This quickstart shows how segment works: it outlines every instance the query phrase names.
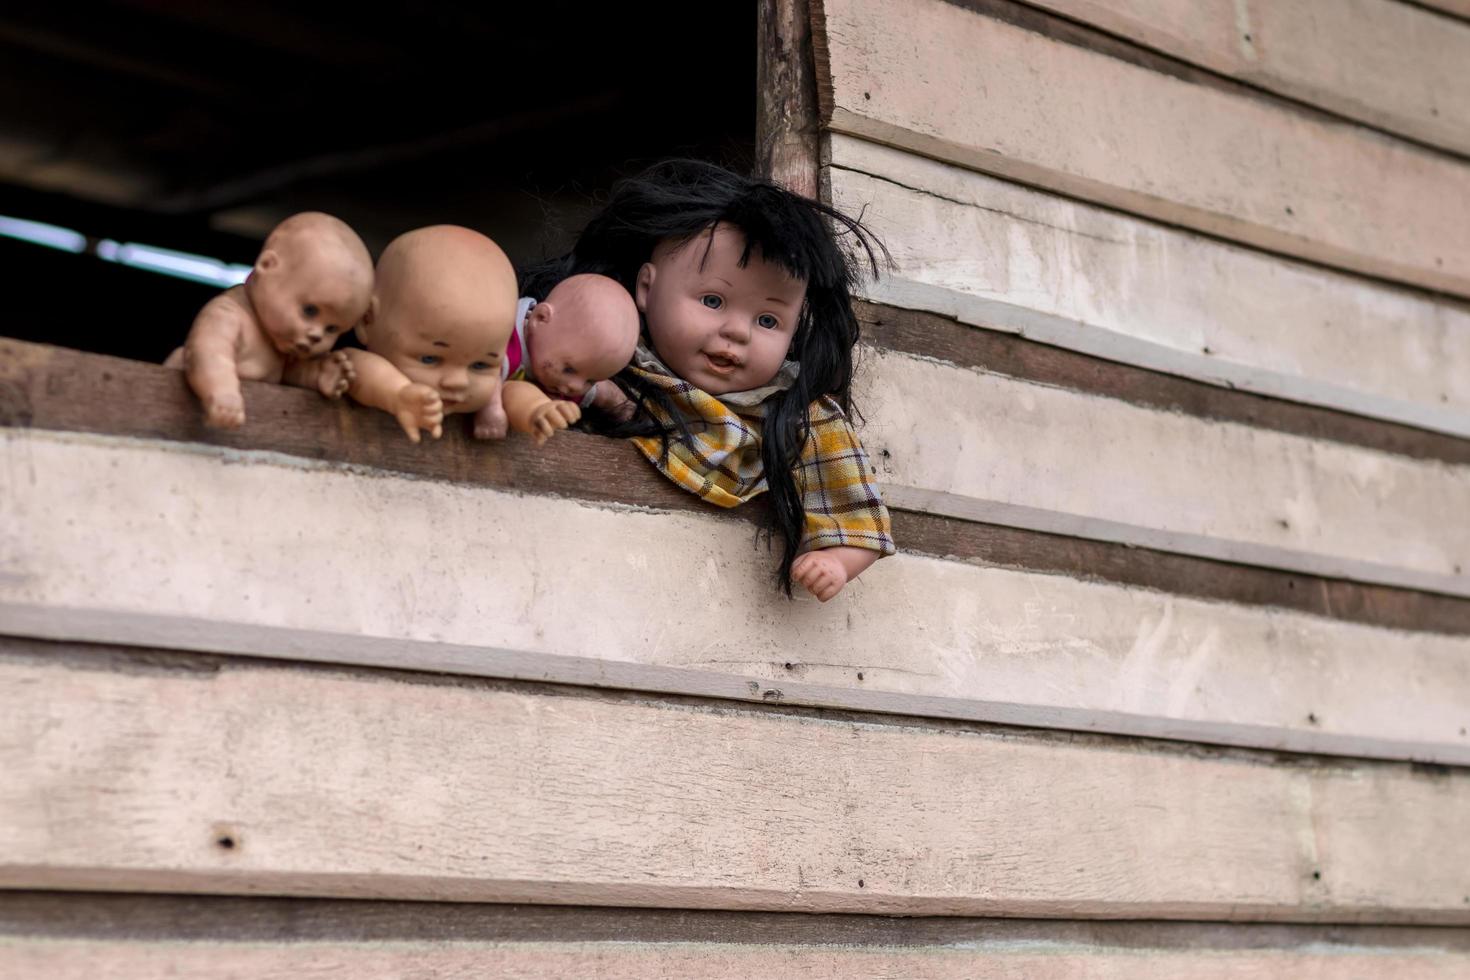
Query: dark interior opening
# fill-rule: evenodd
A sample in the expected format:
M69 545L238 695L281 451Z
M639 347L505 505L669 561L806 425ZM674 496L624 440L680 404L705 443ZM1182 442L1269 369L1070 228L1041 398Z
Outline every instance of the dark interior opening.
M299 210L324 210L357 228L375 256L393 236L420 225L452 222L477 228L501 243L518 267L564 249L612 181L664 156L692 155L748 170L753 161L756 103L755 3L515 4L390 0L373 5L268 1L241 6L170 0L117 0L103 3L8 6L0 15L0 87L12 95L0 107L0 215L57 225L96 239L143 243L248 265L273 224ZM9 300L5 335L157 362L182 341L196 311L218 288L0 236L0 265Z

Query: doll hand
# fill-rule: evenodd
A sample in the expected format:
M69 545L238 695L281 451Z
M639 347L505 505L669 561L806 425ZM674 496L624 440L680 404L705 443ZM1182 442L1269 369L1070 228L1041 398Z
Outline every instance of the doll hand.
M356 371L345 350L335 350L326 355L318 373L317 384L318 390L323 396L334 399L342 397L356 379Z
M473 430L474 439L504 439L508 432L508 420L501 399L501 393L497 390L488 402L474 415Z
M238 391L213 394L204 399L205 417L205 424L212 427L231 429L241 427L246 419L243 395Z
M848 579L846 568L836 557L820 551L813 551L797 556L792 567L792 578L803 586L820 601L824 603L837 595L847 583Z
M531 435L536 445L540 446L558 430L564 429L569 425L579 420L581 415L580 408L573 402L558 400L551 400L536 408L531 417Z
M636 405L613 382L604 380L596 383L593 405L619 422L630 421L636 413Z
M417 444L420 440L419 429L427 430L435 440L442 436L443 405L439 394L431 387L416 382L400 387L395 396L393 414L412 442Z

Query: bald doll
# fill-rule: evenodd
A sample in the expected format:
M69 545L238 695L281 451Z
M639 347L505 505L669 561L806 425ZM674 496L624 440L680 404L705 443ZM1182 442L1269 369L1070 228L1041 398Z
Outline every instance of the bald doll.
M423 431L438 439L445 414L475 414L499 399L502 361L515 321L517 298L515 273L504 252L489 238L465 227L442 225L413 230L391 241L378 261L373 297L356 335L367 349L346 351L354 372L347 392L356 401L392 414L411 440L417 444Z
M224 428L239 428L246 418L240 378L316 388L329 397L339 397L349 388L352 366L342 351L325 357L341 335L354 328L368 308L373 288L373 262L362 240L340 219L318 212L305 212L288 218L271 231L246 281L221 293L200 310L183 345L171 354L164 365L184 369L189 384L204 406L206 425Z
M630 293L614 280L603 275L579 274L561 281L541 303L524 297L517 308L517 329L510 341L502 369L503 385L501 400L508 426L531 436L539 446L557 430L580 418L580 409L594 406L616 417L631 415L632 404L609 379L631 361L640 330L638 311ZM495 423L492 404L476 418L476 434L484 438L505 433L505 422Z

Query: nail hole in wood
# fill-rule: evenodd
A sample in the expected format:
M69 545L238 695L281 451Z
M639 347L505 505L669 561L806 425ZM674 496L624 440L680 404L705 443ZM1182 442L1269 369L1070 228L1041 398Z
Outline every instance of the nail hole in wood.
M860 888L864 888L865 886L864 880L860 879L858 881L858 887Z
M216 842L219 847L225 850L233 850L236 845L235 839L229 835L223 835L218 838Z
M1318 717L1313 713L1308 713L1307 720L1312 724L1318 724Z
M857 676L857 680L861 681L865 678L863 672L858 672L856 676ZM1463 728L1461 734L1464 734Z
M1319 881L1321 880L1321 874L1320 870L1314 870L1312 874L1313 879Z

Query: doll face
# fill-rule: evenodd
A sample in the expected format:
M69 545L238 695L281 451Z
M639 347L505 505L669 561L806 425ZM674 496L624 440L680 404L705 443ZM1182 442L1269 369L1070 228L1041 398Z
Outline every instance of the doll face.
M290 257L268 250L259 259L247 283L246 290L261 327L281 354L304 358L320 355L331 349L341 335L350 330L360 321L368 307L371 294L371 267L362 274L345 274L336 262L314 260L304 256Z
M597 382L611 377L630 363L639 337L639 315L630 294L614 280L602 275L583 274L571 277L556 286L544 300L530 309L527 326L531 377L545 390L568 399L580 399Z
M502 359L507 337L484 324L458 318L435 321L424 321L389 324L382 322L372 325L368 347L389 361L411 380L434 388L442 398L445 414L477 412L498 392Z
M743 233L731 226L722 224L680 246L661 243L639 273L636 292L637 307L644 312L655 353L680 377L713 396L760 387L775 377L791 345L806 292L806 284L753 252L745 268L738 263L745 244Z

